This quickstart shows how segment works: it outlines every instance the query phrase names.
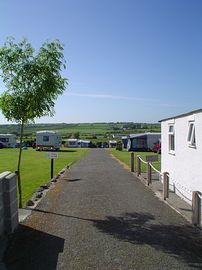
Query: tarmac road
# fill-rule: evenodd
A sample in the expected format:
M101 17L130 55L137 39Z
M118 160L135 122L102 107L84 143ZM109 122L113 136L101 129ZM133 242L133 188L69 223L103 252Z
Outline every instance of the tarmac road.
M24 269L31 270L50 270L54 269L81 270L97 269L101 270L166 269L202 269L202 239L200 231L193 227L174 211L162 202L133 175L125 169L103 149L94 149L79 162L71 167L54 189L50 190L47 195L40 203L33 213L19 229L11 240L10 245L5 256L5 262L8 270L20 270Z

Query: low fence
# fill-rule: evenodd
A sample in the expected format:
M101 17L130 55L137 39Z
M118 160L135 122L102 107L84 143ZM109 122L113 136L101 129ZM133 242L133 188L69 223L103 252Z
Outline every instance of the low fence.
M5 172L0 174L0 236L6 233L8 234L13 232L17 226L18 224L18 206L17 199L16 178L16 174L9 172Z
M186 187L183 186L179 183L173 179L171 179L168 172L164 172L162 173L154 167L154 165L150 162L148 162L144 160L139 156L137 156L135 161L134 153L132 151L131 156L131 172L136 172L137 176L141 176L146 180L148 187L154 180L158 180L162 183L163 187L162 197L165 200L169 198L169 191L171 186L173 191L176 195L180 194L188 203L192 205L192 224L202 226L202 218L201 214L202 204L202 197L201 192L197 191L192 191ZM142 164L147 167L146 168L146 173L142 173ZM172 184L169 184L171 180Z

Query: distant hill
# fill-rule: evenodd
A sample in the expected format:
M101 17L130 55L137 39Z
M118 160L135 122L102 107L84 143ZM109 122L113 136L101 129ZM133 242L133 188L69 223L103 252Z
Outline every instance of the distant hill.
M74 133L79 133L81 137L98 136L102 136L112 134L123 134L138 133L146 131L156 132L160 132L160 123L141 123L123 122L119 122L115 123L111 122L109 123L81 123L69 124L65 123L33 124L26 125L24 131L25 136L30 137L35 137L36 131L47 130L56 130L60 132L63 137L70 137ZM15 134L18 136L20 132L20 125L12 124L10 125L0 125L0 133L10 133Z

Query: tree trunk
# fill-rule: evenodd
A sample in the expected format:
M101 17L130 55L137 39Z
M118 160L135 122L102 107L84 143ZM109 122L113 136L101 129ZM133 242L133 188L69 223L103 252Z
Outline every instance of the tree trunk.
M19 199L19 208L22 208L22 194L21 181L20 168L21 164L22 148L23 131L24 127L24 123L22 120L21 125L20 138L20 142L19 155L18 159L17 174L18 183Z

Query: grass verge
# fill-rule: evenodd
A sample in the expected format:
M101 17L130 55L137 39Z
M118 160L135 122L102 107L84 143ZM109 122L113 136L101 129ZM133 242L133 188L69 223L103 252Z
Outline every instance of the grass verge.
M124 163L130 168L131 165L130 164L131 153L125 150L121 151L119 151L113 148L110 148L109 150L112 155L119 160ZM159 157L159 161L157 162L153 162L153 165L156 169L160 171L161 169L161 164L160 159L161 161L160 155L152 152L136 152L134 153L135 157L135 169L137 164L136 159L137 155L141 156L141 157L144 161L148 155L158 155ZM141 166L142 172L146 172L147 168L146 169L146 164L142 164L142 168Z
M23 205L29 200L32 195L40 185L47 183L50 179L50 159L47 158L47 153L43 152L37 151L31 148L26 149L28 150L23 150L22 157L21 171L22 185L22 197ZM83 157L90 149L84 149L80 148L72 149L63 148L64 152L59 152L59 158L54 160L54 176L67 165L74 163ZM0 149L0 173L5 171L9 171L13 172L16 171L17 165L18 155L19 149Z

